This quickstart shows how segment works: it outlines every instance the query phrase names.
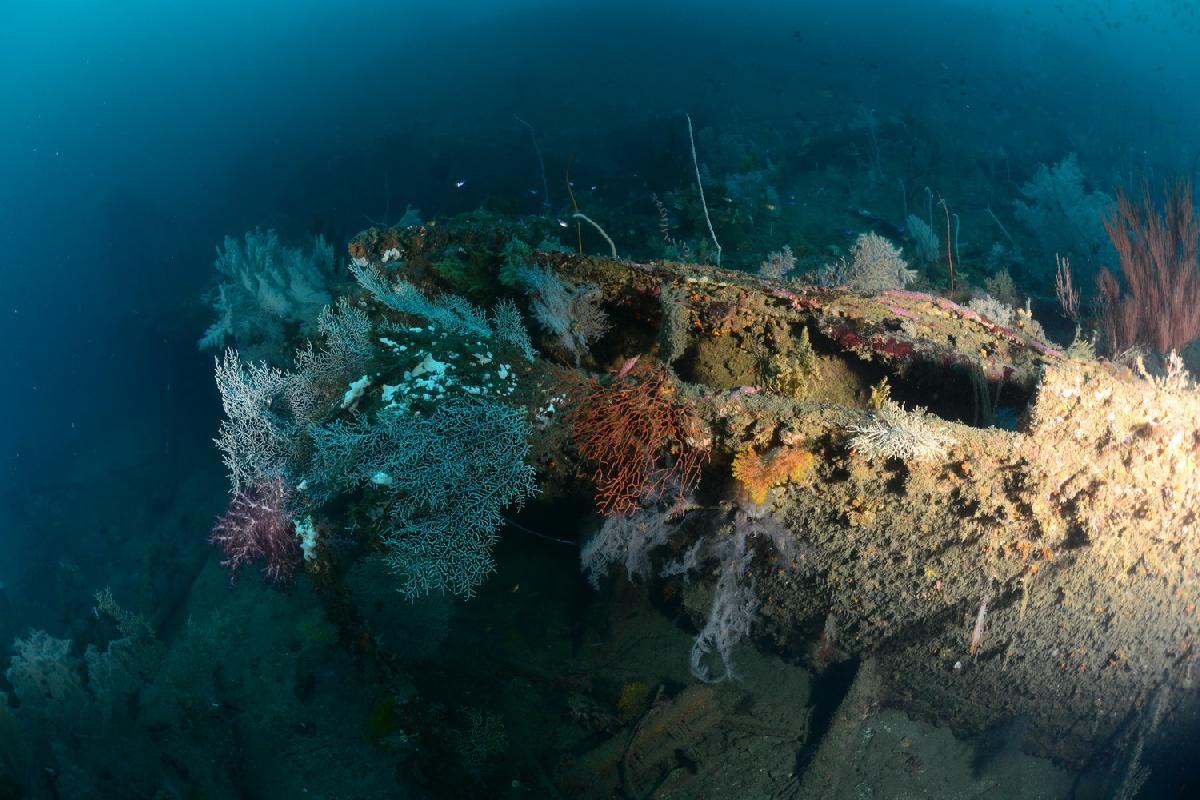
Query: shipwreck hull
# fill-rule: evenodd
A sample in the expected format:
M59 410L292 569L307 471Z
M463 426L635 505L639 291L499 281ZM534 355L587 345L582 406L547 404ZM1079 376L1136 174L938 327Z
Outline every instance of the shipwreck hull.
M844 288L815 288L703 267L543 252L536 257L569 281L597 284L614 325L593 351L595 371L614 370L628 357L656 358L672 366L683 394L711 428L712 438L698 504L671 550L682 553L692 535L720 536L736 523L739 487L729 468L738 452L799 443L816 458L804 477L773 488L765 504L796 541L791 560L764 545L746 576L760 597L759 621L752 635L757 645L822 668L831 661L872 658L887 701L969 733L1019 716L1028 723L1027 749L1078 764L1135 729L1154 699L1167 696L1174 712L1192 714L1193 637L1200 625L1196 511L1200 503L1200 395L1177 376L1155 380L1095 359L1071 357L1044 339L1027 314L1001 325L942 297L906 291L860 294ZM892 396L904 403L927 405L952 443L941 457L926 460L874 457L851 447L849 429L875 418L871 395L885 377ZM418 277L428 253L444 250L465 233L448 226L364 231L350 246L351 256L378 263L394 247ZM542 462L547 480L570 482L572 455Z

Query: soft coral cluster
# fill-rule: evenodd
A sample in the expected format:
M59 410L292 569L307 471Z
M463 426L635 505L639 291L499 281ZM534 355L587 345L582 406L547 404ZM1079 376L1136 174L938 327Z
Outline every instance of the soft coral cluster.
M300 556L300 550L295 534L295 524L288 511L292 490L280 476L266 477L233 494L225 515L219 518L212 529L210 542L222 548L226 559L220 563L230 569L232 581L242 565L261 559L265 560L264 574L271 583L282 584L291 581Z

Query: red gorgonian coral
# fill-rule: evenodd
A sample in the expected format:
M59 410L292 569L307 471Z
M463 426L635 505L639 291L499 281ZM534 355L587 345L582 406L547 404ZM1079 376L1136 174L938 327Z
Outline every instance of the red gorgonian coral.
M265 560L264 574L268 581L277 584L289 582L300 559L300 550L295 534L295 524L288 511L291 489L281 477L275 476L261 479L233 495L225 515L219 518L212 529L210 542L221 547L226 558L220 563L230 569L232 582L241 566L259 559Z
M1200 223L1193 203L1191 185L1180 180L1166 190L1161 213L1155 206L1148 187L1144 185L1140 205L1121 192L1116 208L1103 222L1119 257L1124 290L1116 277L1108 269L1102 269L1097 279L1098 327L1106 335L1110 352L1117 353L1134 346L1146 346L1162 354L1180 349L1200 337L1200 263L1197 258Z
M632 359L607 383L591 377L577 380L570 390L570 404L565 415L571 425L574 445L585 460L595 465L591 476L596 486L596 501L599 512L609 516L634 513L644 498L657 498L675 488L682 496L692 490L699 481L701 464L707 456L702 427L690 404L676 394L674 384L662 366L649 361L638 363Z

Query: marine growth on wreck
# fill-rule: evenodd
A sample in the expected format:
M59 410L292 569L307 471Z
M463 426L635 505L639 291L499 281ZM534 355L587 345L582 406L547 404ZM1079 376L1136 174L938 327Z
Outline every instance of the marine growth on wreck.
M131 4L115 13L70 2L0 11L3 206L5 383L0 512L0 669L0 798L464 798L622 800L945 798L1092 800L1197 796L1195 638L1200 629L1200 161L1197 151L1200 12L1184 3L694 3L346 3Z
M870 707L890 706L969 735L1021 719L1026 752L1077 765L1160 723L1161 705L1190 680L1197 591L1193 529L1200 485L1200 395L1176 353L1154 361L1102 359L1080 336L1069 349L1052 343L1029 311L908 288L901 253L880 237L862 236L838 283L670 261L641 262L527 244L541 223L466 217L360 232L347 247L353 284L321 318L322 339L300 351L293 370L240 366L231 350L222 367L228 418L220 441L242 497L262 498L261 480L285 481L289 495L277 511L292 519L302 546L285 556L262 545L269 577L301 564L327 597L343 597L346 570L359 559L385 563L402 595L418 599L444 591L470 597L493 569L492 550L502 529L545 537L514 515L531 502L548 521L590 502L602 522L581 544L578 559L593 589L630 581L694 636L686 660L694 688L621 689L641 696L599 729L633 731L620 754L613 738L553 779L577 797L655 791L641 782L684 781L647 728L663 726L686 741L701 712L721 727L735 714L706 686L741 680L735 648L743 642L819 674L848 669L870 685ZM439 257L473 251L475 280L489 284L490 310L455 293ZM832 730L816 731L792 731L829 770L850 768ZM336 610L341 624L373 630L352 600ZM897 287L861 286L854 275L875 269ZM673 721L667 704L708 708ZM233 568L245 557L215 533ZM332 543L335 530L354 540L354 555Z

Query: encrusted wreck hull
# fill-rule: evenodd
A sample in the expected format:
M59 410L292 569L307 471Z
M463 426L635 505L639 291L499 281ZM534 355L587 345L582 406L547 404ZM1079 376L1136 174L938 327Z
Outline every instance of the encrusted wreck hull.
M689 537L725 535L738 517L740 487L729 470L736 453L800 443L816 460L802 478L772 488L764 507L795 539L790 560L764 542L748 574L761 601L755 642L822 667L831 659L874 658L889 701L969 732L1018 716L1028 721L1027 748L1078 762L1132 729L1154 697L1190 685L1193 635L1200 627L1196 513L1200 499L1200 394L1178 377L1153 381L1107 363L1071 357L1043 339L1027 315L1003 326L942 297L901 290L871 294L764 280L738 272L667 263L642 264L549 251L537 259L571 281L597 284L614 326L595 350L593 369L615 369L627 357L655 358L673 366L681 391L711 428L710 456L694 509L670 549L686 551ZM871 395L884 377L894 399L931 408L951 444L938 458L905 460L855 452L848 429L874 420ZM366 231L351 244L351 256L377 262L394 247L418 276L428 253L450 246L463 232L449 226ZM570 481L571 453L541 463L547 481ZM1014 429L984 426L1000 419Z

